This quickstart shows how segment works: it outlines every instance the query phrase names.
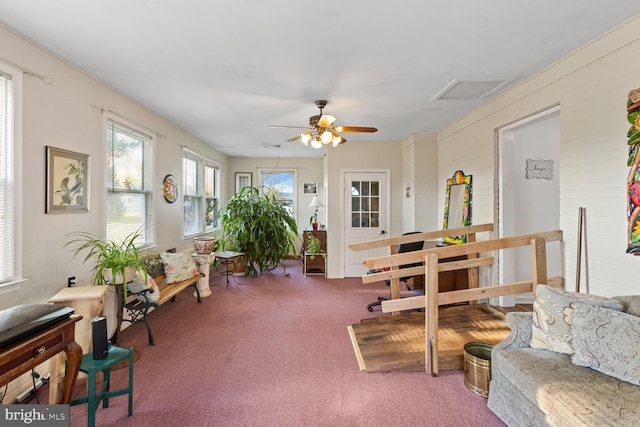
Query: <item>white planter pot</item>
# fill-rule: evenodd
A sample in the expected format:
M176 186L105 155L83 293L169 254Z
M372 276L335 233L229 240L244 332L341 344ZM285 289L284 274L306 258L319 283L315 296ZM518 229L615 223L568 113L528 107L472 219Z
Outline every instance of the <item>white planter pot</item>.
M123 282L121 274L117 274L115 278L113 276L112 269L106 269L104 272L104 279L110 283L108 284L114 285L128 283L132 282L135 278L136 274L136 268L132 267L125 267L125 279Z

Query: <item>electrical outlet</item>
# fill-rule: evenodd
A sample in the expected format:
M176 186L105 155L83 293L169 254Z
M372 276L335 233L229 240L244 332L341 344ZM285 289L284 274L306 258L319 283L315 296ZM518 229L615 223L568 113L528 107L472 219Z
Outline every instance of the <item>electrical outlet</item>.
M75 287L76 285L76 277L74 276L70 277L68 277L68 287Z

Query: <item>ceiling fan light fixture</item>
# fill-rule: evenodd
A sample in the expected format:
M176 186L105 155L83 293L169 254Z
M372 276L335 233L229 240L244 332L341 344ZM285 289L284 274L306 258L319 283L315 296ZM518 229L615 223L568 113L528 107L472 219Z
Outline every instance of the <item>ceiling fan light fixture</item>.
M332 142L333 137L333 133L329 130L325 130L321 133L320 138L321 142L324 144L328 144Z
M311 146L316 149L322 148L323 145L321 141L317 138L312 140L311 141Z
M341 136L334 132L332 135L332 141L331 139L332 144L334 147L341 143L342 138Z
M306 145L311 141L312 137L311 133L302 133L300 137L302 142Z

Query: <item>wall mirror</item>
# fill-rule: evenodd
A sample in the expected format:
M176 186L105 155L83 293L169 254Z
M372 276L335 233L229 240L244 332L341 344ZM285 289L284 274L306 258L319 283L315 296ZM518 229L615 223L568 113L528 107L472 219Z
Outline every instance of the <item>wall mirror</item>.
M456 228L463 227L471 225L472 179L472 175L465 175L460 169L453 174L451 179L447 180L443 224L443 229ZM447 244L455 244L466 243L466 235L460 236L451 236L443 238L443 242Z

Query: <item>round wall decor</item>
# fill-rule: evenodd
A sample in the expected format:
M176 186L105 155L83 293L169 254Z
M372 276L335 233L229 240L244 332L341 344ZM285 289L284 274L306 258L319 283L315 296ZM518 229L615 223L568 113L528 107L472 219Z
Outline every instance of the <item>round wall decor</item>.
M165 200L169 203L173 203L177 200L178 194L178 185L176 179L173 175L169 174L164 177L163 182L163 195Z

